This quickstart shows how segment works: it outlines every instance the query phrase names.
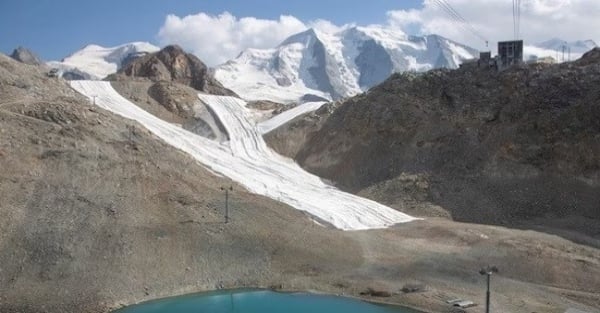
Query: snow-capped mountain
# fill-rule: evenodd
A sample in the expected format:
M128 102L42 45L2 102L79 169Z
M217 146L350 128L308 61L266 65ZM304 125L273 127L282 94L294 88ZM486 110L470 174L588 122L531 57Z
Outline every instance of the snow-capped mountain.
M63 77L70 79L102 79L108 75L114 73L120 68L135 58L160 50L158 47L146 42L134 42L112 47L104 47L96 45L88 45L60 61L51 61L47 63L50 67L57 68L61 71Z
M526 45L524 48L524 54L526 59L545 57L549 56L554 58L559 62L563 61L563 46L564 48L564 61L579 59L584 53L598 46L593 40L587 40L567 41L558 38L554 38L549 40L531 45Z
M274 49L249 49L242 52L237 58L215 68L215 77L225 86L248 100L269 100L284 103L318 98L335 99L355 95L381 82L394 72L405 71L424 71L439 67L456 68L464 60L474 58L477 54L476 50L437 35L421 36L409 36L398 30L375 26L353 27L334 34L330 34L311 29L291 36Z

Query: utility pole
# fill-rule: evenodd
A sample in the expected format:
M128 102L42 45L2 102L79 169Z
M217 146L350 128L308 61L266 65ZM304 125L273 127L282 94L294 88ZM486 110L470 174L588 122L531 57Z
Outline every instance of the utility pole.
M490 283L491 275L494 273L498 273L498 268L495 266L489 266L489 265L485 267L481 269L480 269L479 273L482 275L487 275L487 283L486 302L486 313L490 313Z
M227 224L229 220L229 214L228 201L228 197L229 191L233 191L232 185L227 188L228 187L220 187L220 189L225 191L225 223Z

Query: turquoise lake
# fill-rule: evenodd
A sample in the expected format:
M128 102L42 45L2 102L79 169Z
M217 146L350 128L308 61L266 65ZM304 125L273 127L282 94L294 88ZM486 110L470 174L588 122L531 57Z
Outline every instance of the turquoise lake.
M152 301L135 305L114 311L114 313L246 313L419 313L419 311L398 307L374 304L350 298L302 293L281 293L262 290L258 291L239 291L217 292L198 294Z

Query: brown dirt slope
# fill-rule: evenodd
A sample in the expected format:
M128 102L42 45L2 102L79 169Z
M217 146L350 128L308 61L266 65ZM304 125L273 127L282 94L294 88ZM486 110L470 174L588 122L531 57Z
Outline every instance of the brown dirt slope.
M552 66L540 65L526 65L509 69L500 73L486 69L466 68L455 70L436 70L421 74L396 74L367 93L348 100L330 116L318 132L312 135L294 157L307 169L335 182L344 189L362 194L389 204L399 203L403 198L419 199L445 209L455 220L516 226L523 222L530 226L548 222L559 229L578 232L582 231L596 239L600 238L600 119L600 65L596 49L579 61ZM421 211L415 207L410 213L421 215L441 215L438 209Z
M306 267L326 268L343 259L327 250L318 251L309 247L319 242L341 247L357 246L324 227L307 233L316 225L300 212L265 198L249 194L235 185L231 200L232 224L223 224L223 194L218 187L232 184L228 180L214 176L191 158L163 143L138 125L90 105L88 101L70 89L64 80L45 77L40 68L22 65L0 54L0 196L0 312L103 312L121 302L127 303L185 292L213 289L219 286L267 286L285 281L281 277L286 271L281 266L304 262ZM291 234L279 232L284 228Z

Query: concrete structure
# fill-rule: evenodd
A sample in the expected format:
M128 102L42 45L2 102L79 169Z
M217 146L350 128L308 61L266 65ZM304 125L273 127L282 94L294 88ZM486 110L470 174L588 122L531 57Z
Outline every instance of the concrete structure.
M514 65L523 63L523 40L516 40L514 41L510 41L498 42L498 58L499 62L498 67L501 69Z
M480 52L480 58L479 58L482 63L491 61L491 52L489 51L485 52Z
M478 63L478 67L482 67L497 68L497 60L491 57L491 52L489 51L485 51L487 52L480 52L480 57Z

